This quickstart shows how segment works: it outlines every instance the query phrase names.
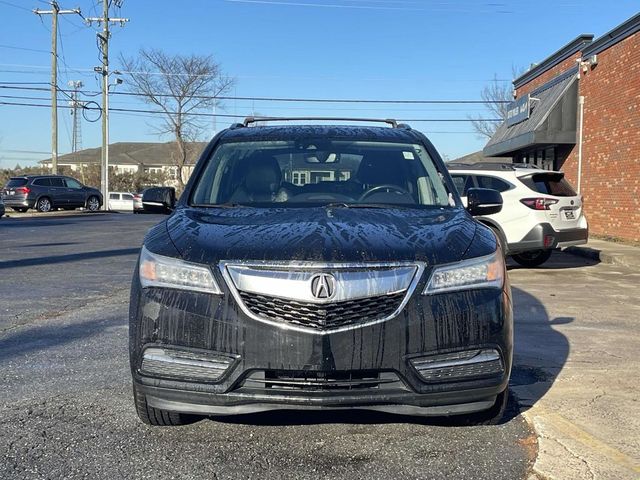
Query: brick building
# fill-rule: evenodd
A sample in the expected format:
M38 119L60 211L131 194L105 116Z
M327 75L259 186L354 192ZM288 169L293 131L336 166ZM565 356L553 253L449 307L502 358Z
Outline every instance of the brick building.
M561 170L584 197L585 209L592 233L640 242L640 13L594 41L593 35L581 35L513 81L515 101L510 105L507 119L499 128L482 151L487 156L511 156L514 162L534 163L543 168Z

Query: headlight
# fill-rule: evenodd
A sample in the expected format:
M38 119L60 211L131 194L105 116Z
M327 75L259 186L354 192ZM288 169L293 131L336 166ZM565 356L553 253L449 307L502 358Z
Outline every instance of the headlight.
M482 288L502 288L504 281L504 256L499 249L496 253L487 256L475 258L444 266L436 267L433 271L423 294L430 294L458 290L462 290Z
M222 292L216 283L211 271L208 267L187 262L175 258L158 255L151 253L143 246L141 253L139 267L139 277L143 288L148 287L163 287L211 293L216 294L222 294Z

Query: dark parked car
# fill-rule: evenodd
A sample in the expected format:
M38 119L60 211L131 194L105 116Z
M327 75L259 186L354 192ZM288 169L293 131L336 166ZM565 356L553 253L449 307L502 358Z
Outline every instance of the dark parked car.
M5 206L3 201L0 195L0 218L5 215Z
M236 414L277 409L359 408L414 415L461 416L472 423L496 423L505 410L512 359L512 301L503 255L494 233L471 216L499 212L502 197L496 190L470 189L465 210L439 154L424 135L404 125L390 127L320 126L234 126L218 134L205 149L183 194L174 206L173 196L156 189L143 196L144 205L173 213L146 235L133 280L130 309L130 361L136 410L143 422L154 425L174 425L189 422L202 416Z
M41 212L47 212L57 208L72 209L83 207L91 211L98 211L103 203L103 199L99 190L83 185L78 181L70 177L58 175L27 175L23 176L11 177L5 185L2 191L2 197L6 206L12 208L17 211L24 212L31 208L36 209Z

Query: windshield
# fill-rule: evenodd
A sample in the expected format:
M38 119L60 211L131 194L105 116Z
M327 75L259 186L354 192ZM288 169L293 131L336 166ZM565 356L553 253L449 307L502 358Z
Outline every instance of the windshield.
M315 141L266 141L226 143L217 147L197 182L190 203L200 206L235 204L258 206L313 206L339 203L348 206L382 205L403 206L447 206L451 204L447 189L432 159L422 145L364 141L322 140Z

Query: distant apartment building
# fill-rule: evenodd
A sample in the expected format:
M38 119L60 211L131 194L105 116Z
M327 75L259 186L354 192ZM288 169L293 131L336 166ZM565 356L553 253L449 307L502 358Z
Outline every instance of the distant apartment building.
M484 157L511 157L514 162L532 163L546 169L562 170L584 197L586 212L592 233L640 242L640 14L638 14L594 41L594 35L582 35L573 40L514 80L514 102L509 105L507 118L483 149Z
M158 143L148 142L120 142L109 145L109 166L119 173L141 171L155 173L164 172L167 176L169 184L173 185L177 184L177 170L175 158L177 150L175 142ZM101 165L101 148L93 148L58 156L58 166L69 167L73 172L81 172L82 168L91 165ZM206 142L189 142L187 146L188 158L182 172L183 182L187 181L200 154L206 145ZM43 166L51 167L51 159L40 162Z

